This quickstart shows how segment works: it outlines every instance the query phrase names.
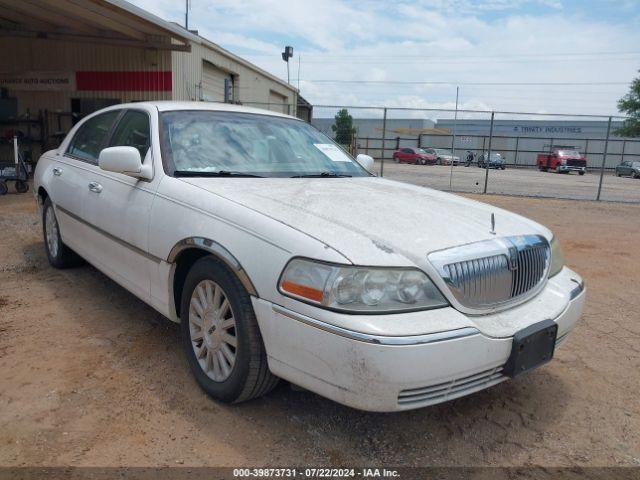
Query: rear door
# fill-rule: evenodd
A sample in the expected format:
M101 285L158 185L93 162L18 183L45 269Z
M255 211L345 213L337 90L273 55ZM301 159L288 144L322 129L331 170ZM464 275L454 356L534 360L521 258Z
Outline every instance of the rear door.
M97 158L106 141L118 115L119 110L113 110L91 117L81 124L68 144L63 146L63 151L56 155L55 160L52 164L52 172L51 181L49 186L51 199L54 204L63 241L84 257L87 253L87 236L90 232L84 220L86 214L85 209L86 177L88 169L97 164Z
M138 296L145 299L149 297L150 289L150 268L158 261L148 254L148 229L149 215L157 186L156 182L139 179L126 175L102 170L98 166L94 166L87 179L85 212L87 221L94 227L91 233L92 260L107 274ZM133 146L139 151L144 164L152 165L151 140L151 115L144 109L128 109L123 111L112 131L107 146Z

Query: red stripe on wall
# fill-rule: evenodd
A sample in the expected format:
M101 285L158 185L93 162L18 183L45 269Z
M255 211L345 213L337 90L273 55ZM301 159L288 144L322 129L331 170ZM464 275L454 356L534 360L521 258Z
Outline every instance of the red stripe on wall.
M119 72L113 71L78 71L76 74L76 87L78 91L172 91L172 78L171 71L123 71Z

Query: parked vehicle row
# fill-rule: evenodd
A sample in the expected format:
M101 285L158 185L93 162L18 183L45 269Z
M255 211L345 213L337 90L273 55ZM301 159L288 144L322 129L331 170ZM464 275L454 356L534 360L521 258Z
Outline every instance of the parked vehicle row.
M586 173L587 163L586 156L575 147L558 146L551 148L549 152L537 154L536 166L540 171L560 173L576 172L581 176ZM395 162L424 165L461 165L460 158L453 155L450 150L435 148L404 147L393 152L393 158ZM468 150L464 165L469 166L475 163L480 168L487 168L506 170L506 158L500 152L491 152L490 157L487 151L477 155ZM625 176L640 179L640 161L625 161L615 167L615 174L619 177Z

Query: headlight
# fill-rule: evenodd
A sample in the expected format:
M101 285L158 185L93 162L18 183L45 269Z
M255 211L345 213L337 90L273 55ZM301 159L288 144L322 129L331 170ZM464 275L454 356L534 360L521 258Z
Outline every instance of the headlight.
M449 304L439 290L421 270L410 268L386 268L345 266L325 263L295 257L288 263L281 276L279 283L279 291L288 296L329 309L358 313L387 313L391 312L420 310L444 307Z
M551 263L548 276L549 278L559 273L562 269L564 265L564 259L563 255L562 250L557 239L553 237L550 244L551 250Z

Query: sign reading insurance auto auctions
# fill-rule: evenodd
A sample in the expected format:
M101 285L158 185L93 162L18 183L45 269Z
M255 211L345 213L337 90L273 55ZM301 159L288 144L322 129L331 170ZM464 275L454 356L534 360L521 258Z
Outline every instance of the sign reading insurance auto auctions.
M0 88L6 88L10 90L46 91L75 90L76 77L74 72L23 72L21 73L0 73Z

